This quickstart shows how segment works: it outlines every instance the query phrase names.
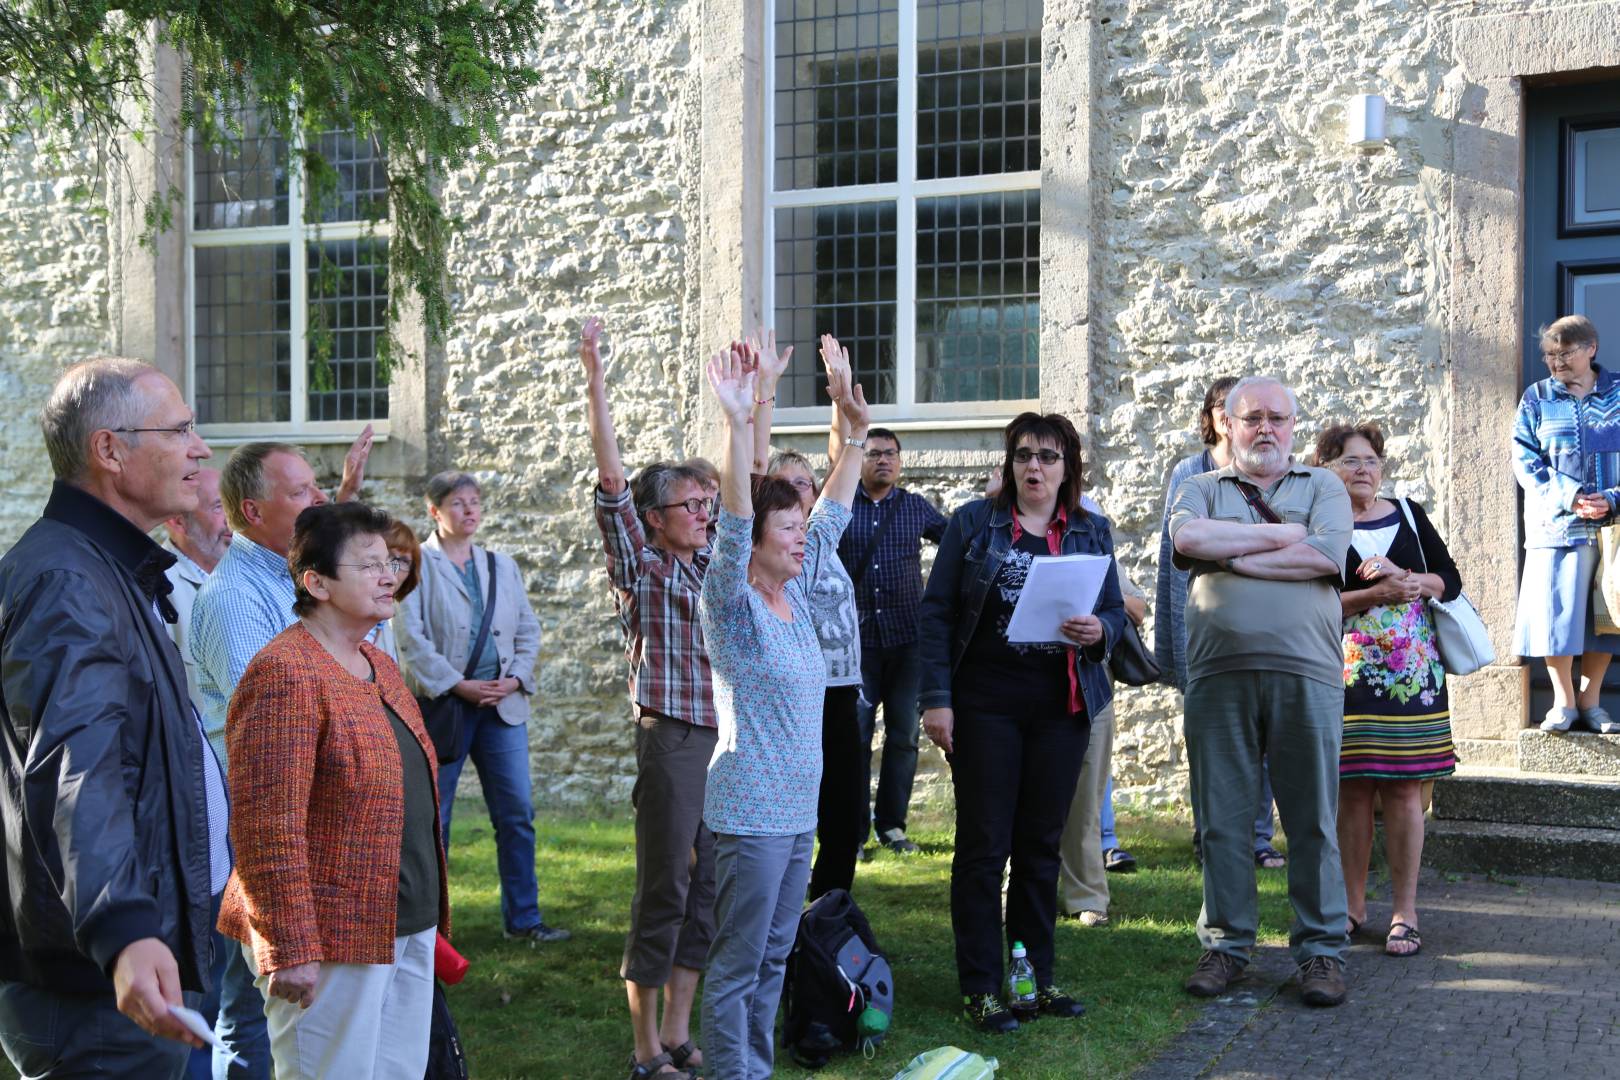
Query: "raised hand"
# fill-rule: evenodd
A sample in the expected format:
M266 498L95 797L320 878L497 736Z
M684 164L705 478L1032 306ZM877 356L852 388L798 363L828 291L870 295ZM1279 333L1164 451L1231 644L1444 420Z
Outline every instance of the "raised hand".
M842 347L832 335L823 335L822 340L821 355L828 374L828 392L840 414L845 428L852 438L863 438L870 424L869 411L862 386L853 378L850 366L848 350Z
M589 387L596 388L604 386L605 375L600 353L600 338L603 328L603 321L598 316L585 319L580 332L580 357Z
M706 373L711 390L726 416L733 426L743 426L749 422L754 405L754 395L757 376L757 353L753 354L754 368L748 365L749 353L746 343L735 343L729 348L715 353L707 364Z
M759 400L764 400L774 396L777 383L788 367L794 350L792 345L778 355L775 330L757 332L748 339L748 344L756 350L757 355L759 379L756 389Z
M335 501L340 502L349 501L357 497L363 484L365 471L373 445L374 437L374 429L372 424L368 423L354 440L345 456L342 477Z

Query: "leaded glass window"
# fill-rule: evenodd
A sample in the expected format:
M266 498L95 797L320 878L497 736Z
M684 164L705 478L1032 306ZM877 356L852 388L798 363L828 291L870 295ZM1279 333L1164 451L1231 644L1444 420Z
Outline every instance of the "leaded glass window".
M880 419L1001 413L1039 398L1041 0L774 0L768 92L771 108L766 226L770 259L767 287L779 343L795 346L794 361L778 390L779 409L804 409L827 404L816 351L818 334L832 331L850 350L853 367Z

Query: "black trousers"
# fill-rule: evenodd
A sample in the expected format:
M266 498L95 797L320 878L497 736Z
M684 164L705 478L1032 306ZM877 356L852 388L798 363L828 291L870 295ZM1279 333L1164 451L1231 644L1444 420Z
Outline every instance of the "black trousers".
M956 844L951 883L951 912L961 993L967 996L999 992L1012 941L1023 942L1040 986L1053 984L1056 885L1061 862L1060 840L1089 740L1089 721L1060 707L1016 714L958 707L955 711L951 764L956 806ZM1002 875L1010 857L1011 868L1003 939L1000 904Z
M851 889L859 851L867 835L867 756L863 743L857 711L860 686L830 687L825 690L822 740L823 772L819 791L817 833L819 848L810 878L809 896L812 900L835 888L847 890Z

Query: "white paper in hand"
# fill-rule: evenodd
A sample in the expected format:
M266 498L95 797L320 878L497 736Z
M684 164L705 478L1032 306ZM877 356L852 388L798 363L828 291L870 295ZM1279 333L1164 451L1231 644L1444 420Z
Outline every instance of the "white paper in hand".
M206 1020L199 1012L183 1005L169 1005L169 1012L178 1019L194 1034L209 1044L225 1051L234 1063L244 1068L248 1068L248 1062L229 1048L220 1040Z
M1112 558L1105 555L1074 554L1054 557L1035 557L1008 626L1008 641L1022 643L1073 643L1060 632L1063 622L1071 617L1093 614Z

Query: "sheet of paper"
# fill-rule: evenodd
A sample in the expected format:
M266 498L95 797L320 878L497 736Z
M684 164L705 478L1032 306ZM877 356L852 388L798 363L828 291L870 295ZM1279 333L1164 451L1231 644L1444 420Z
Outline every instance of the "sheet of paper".
M169 1012L182 1022L191 1032L211 1045L225 1050L237 1065L247 1069L248 1062L232 1051L218 1038L213 1029L199 1012L183 1005L169 1005Z
M1094 612L1111 560L1108 556L1077 554L1067 556L1035 557L1008 626L1008 640L1012 642L1035 643L1069 643L1060 628L1065 619Z

